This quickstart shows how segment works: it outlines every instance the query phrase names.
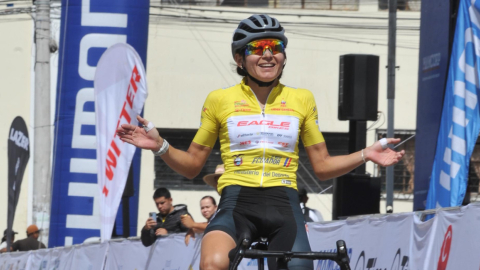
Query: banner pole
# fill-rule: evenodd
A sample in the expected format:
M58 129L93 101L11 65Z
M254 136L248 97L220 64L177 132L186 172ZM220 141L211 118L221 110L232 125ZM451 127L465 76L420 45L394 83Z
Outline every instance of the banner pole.
M394 138L394 111L395 89L395 81L396 59L396 30L397 4L397 0L389 0L389 17L388 52L388 75L387 94L388 108L387 131L387 138ZM394 167L393 165L386 168L386 213L393 213L393 200L394 178Z
M34 98L35 104L34 113L34 162L33 196L32 209L33 221L42 231L41 238L48 246L48 241L51 199L51 186L50 171L51 143L50 139L51 135L50 98L50 41L51 37L50 32L50 0L35 0L36 9L35 26L36 59L35 60L35 94Z

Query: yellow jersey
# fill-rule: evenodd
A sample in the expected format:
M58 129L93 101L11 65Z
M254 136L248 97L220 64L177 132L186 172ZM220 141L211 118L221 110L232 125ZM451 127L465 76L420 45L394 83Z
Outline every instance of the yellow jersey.
M236 185L252 187L262 187L285 186L297 189L296 174L298 166L298 144L300 136L305 147L324 142L323 136L319 129L318 122L318 114L313 94L308 90L289 87L279 83L270 93L263 111L252 89L242 81L241 83L231 87L214 91L209 94L202 109L200 127L193 141L198 144L212 148L219 137L222 159L225 166L225 171L218 181L218 190L220 194L224 187L231 185Z

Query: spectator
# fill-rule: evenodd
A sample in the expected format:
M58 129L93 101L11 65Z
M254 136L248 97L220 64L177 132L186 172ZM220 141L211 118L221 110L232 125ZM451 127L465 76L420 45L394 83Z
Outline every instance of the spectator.
M305 188L299 188L299 199L302 212L306 222L318 222L323 221L323 218L320 212L314 209L312 209L306 206L306 204L309 198L307 195L307 192Z
M46 246L42 243L38 241L38 238L41 232L36 225L33 224L27 227L27 229L26 234L27 232L27 238L20 240L17 241L13 243L12 248L13 251L25 251L41 249L46 248Z
M6 252L7 250L7 229L4 230L3 238L1 240L0 249L0 253ZM12 230L11 233L11 240L13 244L15 238L15 234L17 234L18 233ZM12 247L9 248L12 249Z
M141 232L141 239L144 246L149 246L153 244L158 236L174 233L187 232L188 230L181 222L181 215L189 215L186 205L180 204L173 206L171 195L168 189L164 188L159 188L154 192L153 198L159 212L157 215L157 220L154 220L150 217L148 218L144 227Z
M203 233L211 219L214 215L217 209L217 205L215 199L211 196L204 196L200 201L201 211L202 215L207 219L207 222L200 222L198 223L193 221L192 217L188 215L185 215L181 217L182 224L189 229L185 237L185 244L188 245L190 240L190 238L194 238L196 233L197 234Z
M207 175L203 177L204 182L213 187L217 190L217 186L218 180L220 177L225 171L224 164L220 164L216 166L215 173Z

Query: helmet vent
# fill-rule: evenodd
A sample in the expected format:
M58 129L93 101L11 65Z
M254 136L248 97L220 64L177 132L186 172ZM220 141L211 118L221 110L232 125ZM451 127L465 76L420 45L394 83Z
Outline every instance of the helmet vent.
M268 25L269 24L267 19L265 15L260 15L260 16L263 20L265 25Z
M233 41L236 41L244 39L246 36L245 34L239 33L235 33L234 38L233 36Z
M262 27L262 24L258 21L256 17L252 16L249 18L257 27Z

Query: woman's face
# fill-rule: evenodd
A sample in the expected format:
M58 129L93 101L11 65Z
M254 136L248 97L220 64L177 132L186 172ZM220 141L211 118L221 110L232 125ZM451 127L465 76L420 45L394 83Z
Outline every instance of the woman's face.
M278 77L282 73L285 60L285 53L280 53L272 54L272 52L267 49L262 56L253 54L246 56L244 61L242 55L236 54L235 59L238 66L246 68L249 74L256 79L263 82L268 82L272 81Z
M215 206L210 198L206 198L200 201L201 211L202 215L208 220L210 220L210 219L217 209L217 206Z

